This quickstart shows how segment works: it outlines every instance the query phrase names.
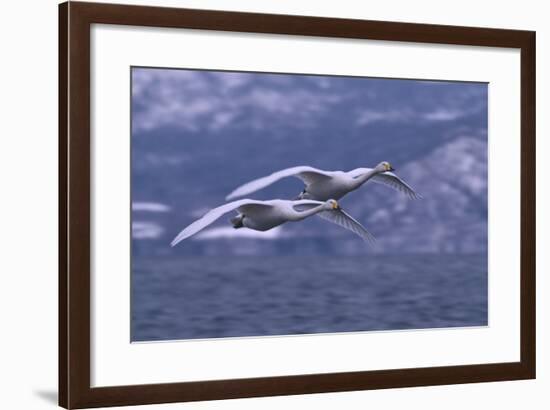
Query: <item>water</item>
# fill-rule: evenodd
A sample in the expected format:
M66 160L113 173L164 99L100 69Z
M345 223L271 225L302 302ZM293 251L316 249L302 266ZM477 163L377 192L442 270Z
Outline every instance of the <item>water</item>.
M487 326L487 261L485 255L371 255L358 257L230 257L226 258L198 257L170 257L138 258L133 260L132 293L132 341L144 341L343 332L475 326Z

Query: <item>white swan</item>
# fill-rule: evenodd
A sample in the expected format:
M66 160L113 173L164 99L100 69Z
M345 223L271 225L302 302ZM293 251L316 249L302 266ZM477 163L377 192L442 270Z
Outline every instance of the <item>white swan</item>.
M228 200L247 195L263 188L283 178L291 176L301 179L306 186L298 197L300 199L311 199L323 201L333 198L340 199L347 194L357 189L369 180L389 186L405 194L412 199L422 198L413 189L395 174L394 170L388 162L383 161L374 168L358 168L348 172L338 171L326 171L307 166L298 166L278 171L268 176L251 181L239 187L230 193L225 199Z
M227 213L234 210L238 212L237 216L230 218L234 228L240 228L244 227L259 231L266 231L287 222L299 221L316 214L322 215L326 219L351 231L368 241L373 241L373 236L358 222L341 209L336 200L330 199L325 202L310 200L276 200L262 201L247 199L242 199L215 208L206 213L203 217L192 223L180 232L170 244L174 246L183 240L197 233Z

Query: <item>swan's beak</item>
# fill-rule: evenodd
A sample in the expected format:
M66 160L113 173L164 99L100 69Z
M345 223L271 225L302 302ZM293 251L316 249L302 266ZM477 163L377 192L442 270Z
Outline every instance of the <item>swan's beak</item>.
M391 165L388 170L389 171L395 171L395 167L394 169Z
M335 210L341 209L340 208L339 204L335 201L332 205L332 209Z

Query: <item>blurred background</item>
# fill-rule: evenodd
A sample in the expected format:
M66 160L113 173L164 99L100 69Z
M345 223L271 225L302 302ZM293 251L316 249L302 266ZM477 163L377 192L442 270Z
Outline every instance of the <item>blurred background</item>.
M153 340L487 325L487 83L475 83L226 72L133 67L132 72L132 340ZM228 216L172 249L169 244L181 229L224 201L225 196L240 184L290 166L309 165L326 170L349 170L359 167L372 167L385 159L397 169L396 173L424 197L414 202L392 189L369 182L339 203L377 237L377 246L371 247L349 232L318 218L288 224L264 233L230 227ZM301 181L290 177L250 196L257 199L294 198L303 188Z

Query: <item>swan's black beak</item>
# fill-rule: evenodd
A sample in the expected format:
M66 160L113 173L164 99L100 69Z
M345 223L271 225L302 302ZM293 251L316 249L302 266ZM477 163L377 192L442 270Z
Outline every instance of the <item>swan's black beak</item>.
M394 169L391 165L388 170L388 171L393 172L391 171L395 171L395 167Z

